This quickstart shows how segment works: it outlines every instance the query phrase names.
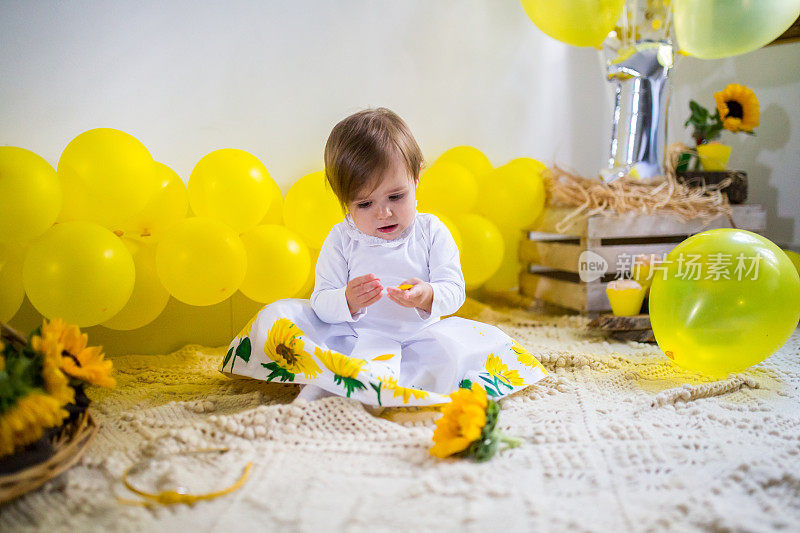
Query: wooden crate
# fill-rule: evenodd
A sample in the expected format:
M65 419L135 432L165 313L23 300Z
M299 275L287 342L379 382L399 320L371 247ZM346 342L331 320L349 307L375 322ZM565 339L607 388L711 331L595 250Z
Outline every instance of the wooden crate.
M522 264L527 266L520 275L520 292L524 295L592 315L611 310L605 291L608 282L619 277L620 258L632 258L638 254L666 254L687 237L705 230L734 227L760 233L766 228L766 213L760 205L733 205L731 217L721 216L704 225L700 220L682 221L669 215L631 213L620 216L613 213L594 215L577 220L561 232L555 226L571 212L572 208L547 208L535 226L525 234L519 249L519 257ZM600 279L588 282L581 281L579 274L579 256L586 250L596 253L606 261L607 268Z

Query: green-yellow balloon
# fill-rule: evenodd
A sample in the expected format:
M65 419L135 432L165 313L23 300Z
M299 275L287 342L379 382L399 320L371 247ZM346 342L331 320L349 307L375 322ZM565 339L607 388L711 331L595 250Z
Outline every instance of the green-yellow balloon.
M546 167L538 161L528 158L518 158L494 170L482 180L479 195L481 200L476 207L476 212L486 217L498 226L504 233L515 232L533 224L543 210L545 202L545 188L542 173Z
M460 253L461 264L467 290L477 289L496 272L502 262L504 251L504 244L501 232L494 224L484 217L474 214L467 214L454 218L455 222L461 234L462 246Z
M135 278L134 262L129 251L119 238L109 230L94 223L76 221L56 224L30 245L23 266L23 280L26 293L33 306L44 316L50 319L59 317L68 323L86 327L104 322L120 311L128 301L133 289Z
M652 328L659 346L669 358L679 366L718 378L743 370L762 361L781 347L796 329L800 315L800 277L787 256L768 239L748 231L733 229L717 229L694 235L677 246L665 259L666 275L656 271L650 291L649 306ZM688 266L690 260L700 265L698 270Z
M205 217L186 218L172 227L160 240L156 249L156 267L159 279L172 296L188 305L203 306L213 305L225 300L238 290L245 276L247 268L246 250L237 232L218 220Z
M82 220L94 222L108 228L113 228L129 219L144 208L160 185L154 170L153 160L147 148L134 137L124 132L109 128L99 128L84 132L73 139L63 151L59 160L57 171L63 189L63 202L59 220L64 221Z
M574 46L599 47L607 35L614 27L621 14L625 0L520 0L526 13L533 23L543 32L549 36L560 41Z
M461 165L449 162L435 163L423 173L420 179L416 195L419 205L419 210L425 212L439 212L447 216L455 217L470 212L476 204L478 197L478 187L476 179L472 172Z
M315 172L302 177L293 184L287 193L284 203L283 215L285 226L299 234L307 245L312 248L319 249L330 231L335 224L343 220L343 215L341 207L336 197L327 184L324 172Z
M220 149L207 154L197 163L191 173L188 184L189 200L193 211L197 216L214 218L224 223L239 233L246 231L259 223L268 211L274 193L269 183L272 179L263 163L255 156L245 151L237 149Z
M297 233L278 225L260 225L240 235L247 252L247 272L239 290L250 299L259 302L268 303L281 299L294 297L303 286L308 278L311 260L308 248Z
M461 165L472 173L476 177L480 176L492 170L492 164L486 155L477 148L470 146L463 145L450 148L437 158L434 164L445 163L451 163Z
M706 59L722 58L741 54L755 50L771 42L789 28L800 14L800 0L675 0L673 6L674 19L677 40L681 50L697 58Z
M18 311L24 299L23 266L25 255L25 250L22 245L8 245L0 243L0 322L8 322Z
M149 238L149 242L157 242L161 235L172 226L187 217L188 207L188 195L186 186L177 174L172 169L160 162L154 162L154 170L159 183L159 187L145 207L130 219L118 227L127 237L138 238Z
M31 151L22 148L7 146L0 146L0 242L13 243L26 242L42 234L56 221L62 205L62 193L61 184L52 166L43 158Z
M139 243L130 239L123 239L133 257L136 273L133 291L124 308L110 319L102 323L102 326L116 330L132 330L147 325L160 315L168 303L169 293L161 283L156 272L154 247Z

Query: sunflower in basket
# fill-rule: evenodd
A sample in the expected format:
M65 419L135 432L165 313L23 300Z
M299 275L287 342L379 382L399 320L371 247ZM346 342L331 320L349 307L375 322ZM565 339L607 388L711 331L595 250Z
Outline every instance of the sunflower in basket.
M101 347L88 347L88 335L81 333L77 326L67 325L60 319L44 320L43 325L35 330L28 340L3 324L0 345L0 458L19 452L28 445L42 439L50 428L57 429L69 415L79 416L88 406L89 402L83 390L86 383L108 387L115 387L115 381L110 375L112 371L112 362L105 359Z

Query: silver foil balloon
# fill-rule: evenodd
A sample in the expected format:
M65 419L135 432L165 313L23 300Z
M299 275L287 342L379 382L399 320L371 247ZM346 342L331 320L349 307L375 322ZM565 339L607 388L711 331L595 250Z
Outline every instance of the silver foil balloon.
M609 82L614 84L615 100L608 165L601 173L604 180L611 181L626 175L646 180L663 174L667 129L667 115L670 87L669 75L673 62L673 49L670 41L656 41L644 40L621 48L606 46L606 72Z

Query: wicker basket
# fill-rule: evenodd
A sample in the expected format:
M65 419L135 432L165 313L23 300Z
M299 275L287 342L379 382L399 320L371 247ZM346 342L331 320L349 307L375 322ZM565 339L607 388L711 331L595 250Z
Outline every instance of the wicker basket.
M56 437L51 442L53 453L44 461L7 475L0 475L0 504L7 502L37 488L69 468L80 458L97 431L97 426L93 418L87 409L73 422L66 424Z

